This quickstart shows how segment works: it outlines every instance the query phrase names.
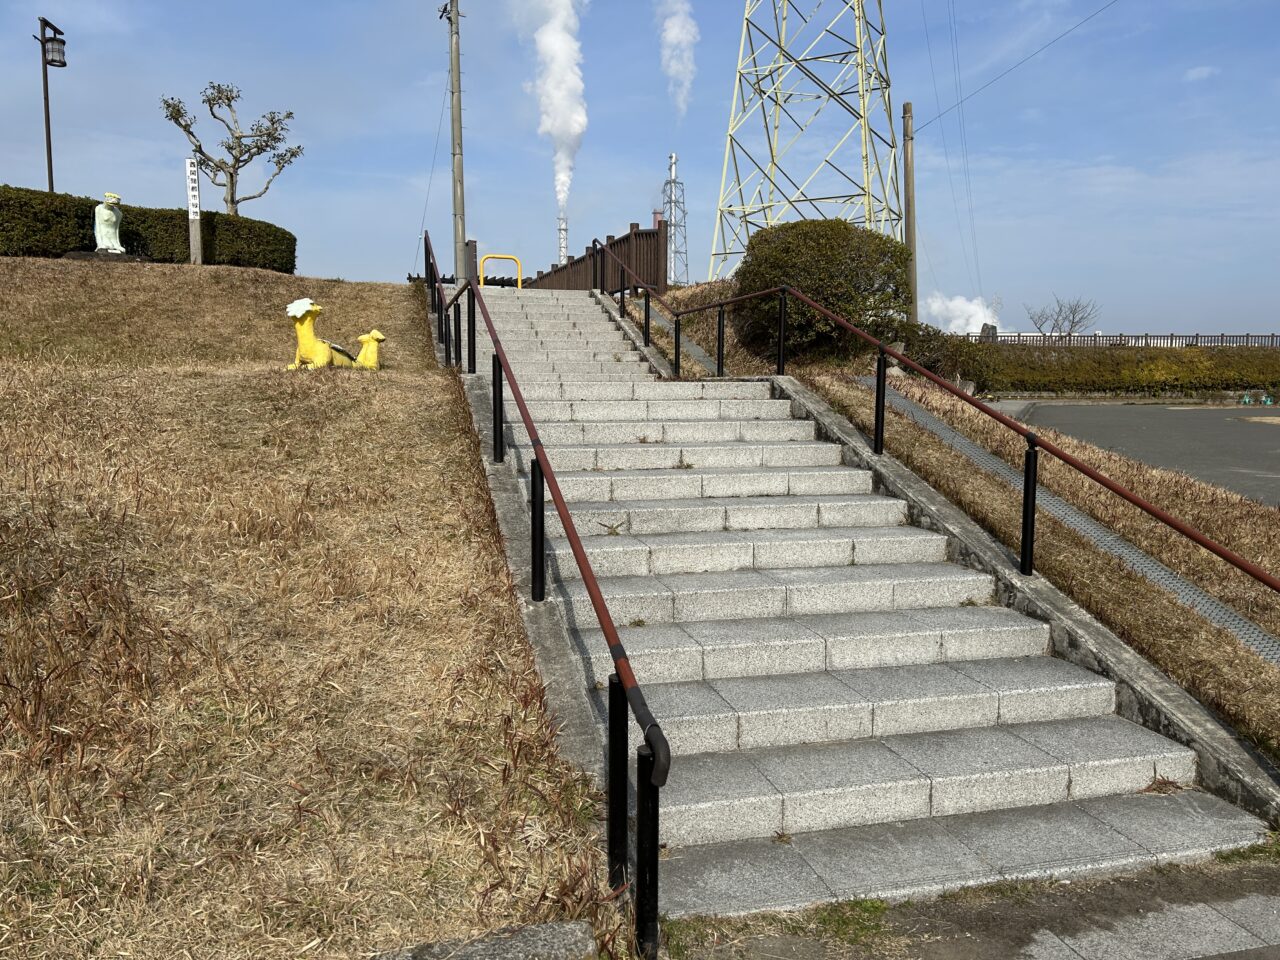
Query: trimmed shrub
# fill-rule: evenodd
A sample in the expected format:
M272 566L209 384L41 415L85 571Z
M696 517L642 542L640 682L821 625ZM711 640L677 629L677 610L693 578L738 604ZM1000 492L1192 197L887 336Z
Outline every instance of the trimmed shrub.
M890 237L840 220L797 220L753 232L735 277L738 294L784 285L796 287L817 302L886 342L910 341L917 332L907 316L910 304L909 273L910 253L906 246ZM788 357L829 348L853 349L853 334L796 300L788 300ZM777 303L770 300L747 301L735 313L734 322L739 338L747 348L765 357L776 349Z
M93 231L95 199L0 185L0 256L58 257L73 251L95 250ZM296 236L281 228L263 221L209 211L201 214L203 256L206 264L254 267L292 274L296 268ZM122 205L121 241L126 250L158 262L183 264L189 261L189 232L187 212L183 209L159 209Z
M1261 348L1235 348L1037 347L1010 345L972 344L982 361L965 368L965 375L977 381L979 389L1000 392L1051 393L1102 393L1136 395L1199 393L1239 393L1249 390L1265 390L1273 395L1280 394L1280 350Z

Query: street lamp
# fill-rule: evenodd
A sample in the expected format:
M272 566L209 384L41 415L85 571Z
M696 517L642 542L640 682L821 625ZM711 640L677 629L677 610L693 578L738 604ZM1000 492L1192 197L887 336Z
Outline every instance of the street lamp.
M42 68L46 149L48 181L48 192L54 192L51 138L48 77L48 67L62 68L66 67L65 52L65 42L62 31L44 17L39 17L40 35L32 37L40 43Z

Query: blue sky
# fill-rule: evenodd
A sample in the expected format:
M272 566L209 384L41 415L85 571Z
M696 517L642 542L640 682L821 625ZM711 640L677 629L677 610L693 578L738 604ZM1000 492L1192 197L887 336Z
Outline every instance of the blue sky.
M1104 331L1272 331L1280 328L1275 283L1280 237L1280 11L1277 0L1120 0L1108 11L966 104L967 184L956 113L922 130L917 140L922 294L958 299L940 321L971 313L973 298L1002 301L1001 325L1026 328L1024 304L1041 304L1056 294L1096 298ZM141 205L182 206L185 139L160 116L159 96L177 94L193 105L207 80L234 82L245 91L241 114L294 109L294 137L307 154L243 213L281 224L298 234L300 273L351 279L401 279L415 264L415 241L428 189L427 226L443 240L449 234L448 117L431 167L446 78L447 31L433 3L416 0L224 2L216 10L184 0L1 0L0 19L0 182L43 187L44 166L38 49L30 37L41 14L66 30L69 68L50 72L57 188L91 196L110 189ZM662 74L653 0L594 0L581 6L582 69L589 122L578 154L569 206L572 251L580 251L594 235L620 232L659 205L667 152L679 152L687 192L691 275L706 272L742 12L740 0L690 0L700 33L688 113L678 117ZM485 250L518 253L532 269L554 260L556 211L550 142L538 134L534 0L462 0L468 229ZM961 83L974 89L1101 5L1103 0L961 0L955 3ZM886 13L895 113L910 98L920 125L955 100L948 0L889 0ZM933 45L937 92L923 32L926 16ZM204 207L218 209L219 191L205 184Z

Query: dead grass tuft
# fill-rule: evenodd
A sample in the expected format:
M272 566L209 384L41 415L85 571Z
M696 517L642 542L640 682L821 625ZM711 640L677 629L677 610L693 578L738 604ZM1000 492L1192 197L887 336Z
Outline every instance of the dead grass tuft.
M0 368L0 410L13 428L0 437L0 950L33 957L218 955L227 957L346 956L433 939L470 936L511 923L586 917L607 947L622 950L620 913L608 902L596 829L600 803L589 780L561 759L507 573L473 431L456 378L437 369L419 323L419 307L406 286L318 281L229 268L79 264L5 259L0 265L0 331L21 361ZM374 324L387 334L388 368L375 376L339 371L285 374L294 346L282 305L303 294L325 303L324 332L344 343Z

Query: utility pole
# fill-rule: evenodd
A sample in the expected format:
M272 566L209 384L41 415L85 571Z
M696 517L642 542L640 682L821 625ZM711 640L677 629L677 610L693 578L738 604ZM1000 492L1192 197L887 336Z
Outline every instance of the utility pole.
M911 303L910 316L913 323L919 323L917 246L914 171L914 139L913 108L911 102L905 102L903 108L903 156L904 178L904 201L903 205L905 242L910 252L909 281Z
M459 0L450 0L441 10L441 17L448 19L450 26L450 57L452 144L452 181L455 260L455 278L458 283L466 274L466 238L462 130L462 106L460 76L460 50L459 27L460 17Z

